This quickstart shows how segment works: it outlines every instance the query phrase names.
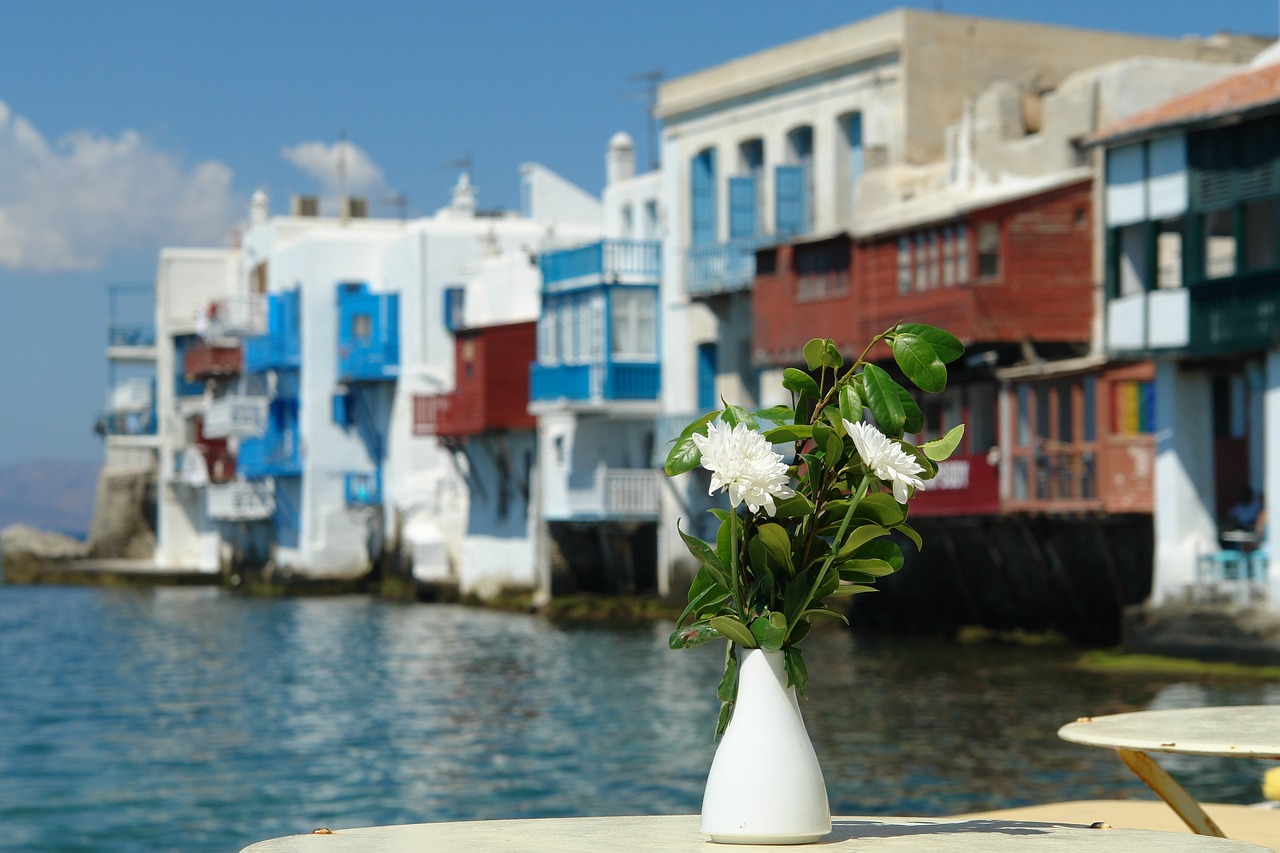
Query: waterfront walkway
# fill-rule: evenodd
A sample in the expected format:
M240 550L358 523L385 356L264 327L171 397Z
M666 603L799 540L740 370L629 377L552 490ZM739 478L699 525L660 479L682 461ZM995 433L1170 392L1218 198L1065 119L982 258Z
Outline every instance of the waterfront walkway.
M1082 800L961 815L955 817L986 819L1001 819L1090 825L1099 821L1116 828L1153 830L1186 833L1191 831L1178 815L1160 800ZM1280 808L1223 804L1202 804L1205 811L1230 839L1245 841L1280 851Z

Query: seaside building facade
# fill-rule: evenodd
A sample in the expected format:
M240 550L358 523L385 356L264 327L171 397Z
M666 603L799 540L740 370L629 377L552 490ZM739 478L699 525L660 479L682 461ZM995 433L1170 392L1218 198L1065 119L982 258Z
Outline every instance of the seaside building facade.
M694 574L679 529L707 539L714 527L706 472L661 476L668 443L688 421L727 402L752 408L786 402L780 379L810 337L830 337L851 360L873 336L901 320L933 324L956 334L967 348L945 392L923 401L923 441L965 422L965 441L912 507L917 524L943 555L892 598L930 618L924 594L974 622L1033 621L1054 608L1109 621L1152 587L1143 565L1155 559L1157 597L1186 586L1215 537L1222 496L1245 485L1272 492L1265 431L1243 430L1271 405L1270 256L1260 247L1273 190L1265 180L1272 100L1223 105L1212 121L1248 119L1232 131L1177 109L1145 123L1135 112L1232 75L1266 43L1253 37L1161 39L900 9L664 83L657 102L663 168L637 175L634 143L623 133L608 142L606 186L599 200L534 163L522 168L522 211L482 212L464 173L448 206L421 220L369 219L358 200L343 199L339 217L320 217L313 199L275 218L259 193L239 245L221 250L165 249L156 282L157 342L122 356L155 364L155 435L125 440L156 469L157 564L281 583L353 584L397 572L424 591L443 585L486 596L512 588L538 592L678 593ZM1001 582L963 577L961 553L995 567ZM1231 311L1258 314L1247 341ZM1176 440L1157 430L1178 420ZM885 350L869 356L893 370Z
M620 593L668 591L667 579L658 575L656 552L661 474L654 464L660 401L663 306L660 298L663 209L661 172L635 173L635 144L621 132L610 141L606 157L607 181L603 196L603 232L599 238L540 256L541 287L536 360L530 367L529 411L537 417L538 577L542 596L568 590Z
M955 332L969 348L946 393L925 402L927 439L962 421L969 424L965 444L913 508L913 516L967 518L938 531L946 567L977 546L980 560L1006 564L1011 588L1026 581L1032 593L1004 596L999 617L1026 616L1030 601L1050 602L1062 571L1060 551L1027 549L1045 530L1001 523L1017 542L1009 554L994 550L997 537L984 519L1023 513L1150 513L1151 435L1098 429L1102 403L1150 381L1150 365L1109 364L1098 346L1092 167L1079 142L1104 122L1212 79L1262 48L1257 39L1166 40L899 9L669 82L659 92L668 229L664 252L663 410L691 417L727 401L750 407L782 403L781 371L804 364L799 351L810 337L832 337L850 360L878 332L901 320L931 323ZM666 497L658 573L686 579L693 570L676 530L677 516L696 534L707 504L705 478L694 470ZM946 570L948 594L933 597L962 600L962 581ZM974 600L975 621L991 616L991 605ZM1110 610L1146 593L1132 588Z
M1247 69L1103 128L1092 139L1105 150L1106 348L1117 356L1153 358L1156 366L1152 393L1157 440L1153 604L1227 601L1276 607L1280 600L1280 578L1270 570L1269 547L1276 523L1270 514L1255 522L1267 496L1280 493L1280 347L1280 215L1280 55L1273 47ZM1248 518L1237 513L1253 504Z

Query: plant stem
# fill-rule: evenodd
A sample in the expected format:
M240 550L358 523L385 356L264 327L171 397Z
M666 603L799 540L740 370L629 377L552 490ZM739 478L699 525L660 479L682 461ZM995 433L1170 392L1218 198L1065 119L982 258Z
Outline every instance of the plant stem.
M738 513L736 507L731 506L729 514L730 550L730 569L731 593L735 608L741 620L746 624L746 616L744 602L741 601L741 587L739 575L738 530Z
M804 605L799 612L803 612L809 608L818 587L822 581L835 558L836 554L835 545L842 542L853 514L861 500L865 496L872 478L872 474L869 470L864 476L862 481L842 520L841 525L833 541L833 547L825 559L821 568L815 576Z

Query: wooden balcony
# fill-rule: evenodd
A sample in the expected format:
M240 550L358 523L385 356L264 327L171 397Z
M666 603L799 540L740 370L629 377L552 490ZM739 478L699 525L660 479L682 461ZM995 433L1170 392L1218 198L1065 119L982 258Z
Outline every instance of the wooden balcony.
M239 344L229 345L201 343L188 348L185 352L183 358L184 378L186 382L195 382L210 378L225 378L237 375L243 370L243 351Z

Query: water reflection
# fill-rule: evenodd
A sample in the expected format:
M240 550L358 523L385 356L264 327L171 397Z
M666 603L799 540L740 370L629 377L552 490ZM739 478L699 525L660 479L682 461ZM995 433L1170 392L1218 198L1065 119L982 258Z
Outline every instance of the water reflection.
M665 624L617 629L455 607L398 605L360 597L277 601L238 599L207 590L137 592L0 586L0 819L17 850L233 850L253 840L312 829L431 820L636 813L695 813L710 760L721 650L714 645L678 654L667 649ZM863 637L831 629L813 637L805 650L813 684L803 708L827 777L834 812L850 814L943 814L1078 798L1151 797L1110 752L1060 742L1056 728L1077 717L1145 708L1275 702L1275 684L1191 683L1128 675L1107 677L1074 670L1072 651L958 646L930 641ZM1170 768L1198 798L1231 802L1255 802L1266 763L1178 757Z

